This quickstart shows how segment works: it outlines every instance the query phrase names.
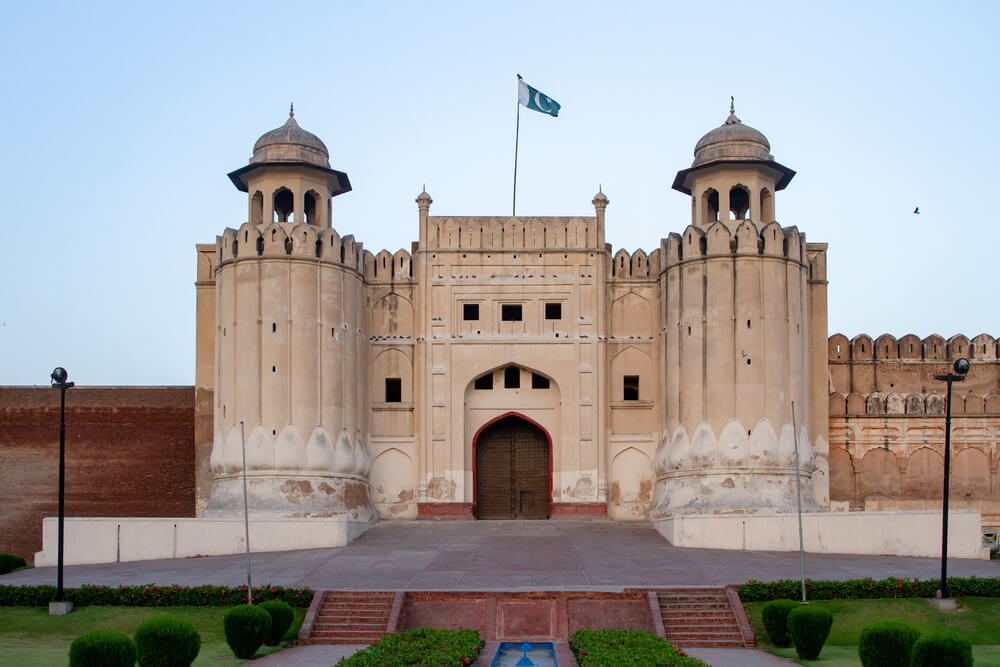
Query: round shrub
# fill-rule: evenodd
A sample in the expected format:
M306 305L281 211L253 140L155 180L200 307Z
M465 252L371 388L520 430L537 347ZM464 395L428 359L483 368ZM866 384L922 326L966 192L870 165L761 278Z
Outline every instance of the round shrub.
M973 663L972 647L970 642L962 633L951 631L942 631L922 635L914 642L911 663L912 667L972 667Z
M802 605L790 612L787 619L788 633L798 655L801 659L814 660L818 657L831 629L833 618L832 614L825 608Z
M802 605L798 601L786 599L780 599L767 603L762 609L762 620L771 643L779 647L789 647L789 640L787 626L787 617L792 610Z
M169 616L160 616L149 619L138 627L134 634L138 663L142 667L187 667L192 664L200 651L201 639L195 627L187 621Z
M69 667L133 667L136 661L137 653L135 645L130 637L124 633L112 630L98 629L83 634L75 638L70 645L69 656Z
M861 664L865 667L909 667L913 645L916 641L920 634L915 628L901 621L889 619L871 624L863 629L859 638L858 651Z
M23 557L7 553L0 553L0 574L4 574L9 573L16 569L26 566L26 562Z
M232 608L225 613L223 621L226 640L236 657L242 659L248 659L252 657L268 637L271 629L271 615L259 606L251 605L241 605Z
M276 600L264 601L259 605L261 609L265 610L271 617L271 628L265 643L270 646L276 646L281 640L290 627L294 617L294 614L291 606L284 602Z

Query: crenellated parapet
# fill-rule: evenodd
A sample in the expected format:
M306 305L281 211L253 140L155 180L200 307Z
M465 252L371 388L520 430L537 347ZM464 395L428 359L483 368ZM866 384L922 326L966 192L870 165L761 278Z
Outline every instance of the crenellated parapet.
M596 218L579 217L448 217L428 216L427 221L427 250L444 249L488 250L567 249L571 250L600 249L599 244L603 243Z
M881 413L862 409L862 405L885 403L884 397L895 394L902 396L943 394L944 385L934 377L949 370L950 363L959 358L968 358L973 365L964 382L954 385L954 405L956 409L967 409L980 414L992 404L990 396L1000 393L1000 365L996 337L983 333L972 338L959 334L946 339L936 333L919 339L914 333L897 338L890 334L883 334L874 339L866 334L860 334L851 339L840 333L828 337L827 350L831 400L838 406L836 413L831 403L831 414L897 414L888 407ZM844 402L846 413L838 407ZM883 399L867 398L877 394ZM910 405L908 397L903 404ZM917 409L914 397L913 410Z
M315 260L339 265L362 274L364 264L363 244L355 241L353 234L343 237L333 228L321 228L305 223L272 222L266 225L247 222L236 229L228 228L217 238L216 267L238 260L252 258L293 258Z
M366 251L364 259L364 276L367 283L384 283L413 282L414 278L413 274L412 259L410 253L404 249L400 249L393 254L386 250L382 250L376 256Z
M607 270L607 274L610 280L657 280L660 270L660 252L659 248L648 254L642 249L638 249L630 254L623 248L617 251L613 256L609 256Z
M661 269L666 270L673 266L692 260L714 257L745 256L759 256L781 258L806 264L809 260L805 235L792 226L783 229L776 221L759 227L753 220L715 221L706 228L691 225L682 234L672 233L661 241Z
M959 333L945 340L941 335L932 334L922 339L913 334L906 334L897 340L893 335L886 333L873 340L868 334L860 334L849 340L845 335L837 333L829 337L829 362L834 363L860 361L906 360L925 361L953 360L964 357L974 361L996 361L1000 355L1000 347L996 338L983 332L971 339Z

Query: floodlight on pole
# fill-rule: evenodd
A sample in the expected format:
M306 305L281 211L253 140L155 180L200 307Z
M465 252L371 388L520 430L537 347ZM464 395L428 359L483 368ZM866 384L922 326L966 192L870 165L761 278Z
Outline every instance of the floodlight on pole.
M950 460L952 383L963 381L970 369L970 361L965 358L958 358L953 365L953 372L935 375L935 379L947 382L945 437L943 488L942 550L941 573L940 588L938 592L939 598L946 599L950 597L947 585L947 562L948 530Z
M57 543L58 547L57 568L57 589L54 601L59 602L64 602L63 570L64 566L64 527L65 505L65 402L66 390L76 385L68 380L68 372L63 367L55 367L50 376L51 386L60 390L60 419L59 442L58 493L58 529Z

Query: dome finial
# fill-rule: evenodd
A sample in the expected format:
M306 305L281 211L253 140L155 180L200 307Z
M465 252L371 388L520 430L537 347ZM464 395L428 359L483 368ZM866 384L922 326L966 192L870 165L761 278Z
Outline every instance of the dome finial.
M294 103L290 103L290 108L289 117L292 118L294 117Z
M740 119L735 115L734 100L734 96L731 96L730 114L723 125L730 125L741 124Z

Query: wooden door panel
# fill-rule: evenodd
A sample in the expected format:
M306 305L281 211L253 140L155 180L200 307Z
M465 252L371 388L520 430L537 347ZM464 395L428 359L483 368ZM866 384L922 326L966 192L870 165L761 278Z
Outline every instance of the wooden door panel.
M541 430L523 420L512 417L496 423L480 435L476 444L477 488L477 516L482 519L544 519L548 517L549 503L549 447L546 436Z
M508 519L512 517L511 507L512 457L511 439L508 433L500 431L492 431L481 438L477 448L477 501L479 517L485 519Z

